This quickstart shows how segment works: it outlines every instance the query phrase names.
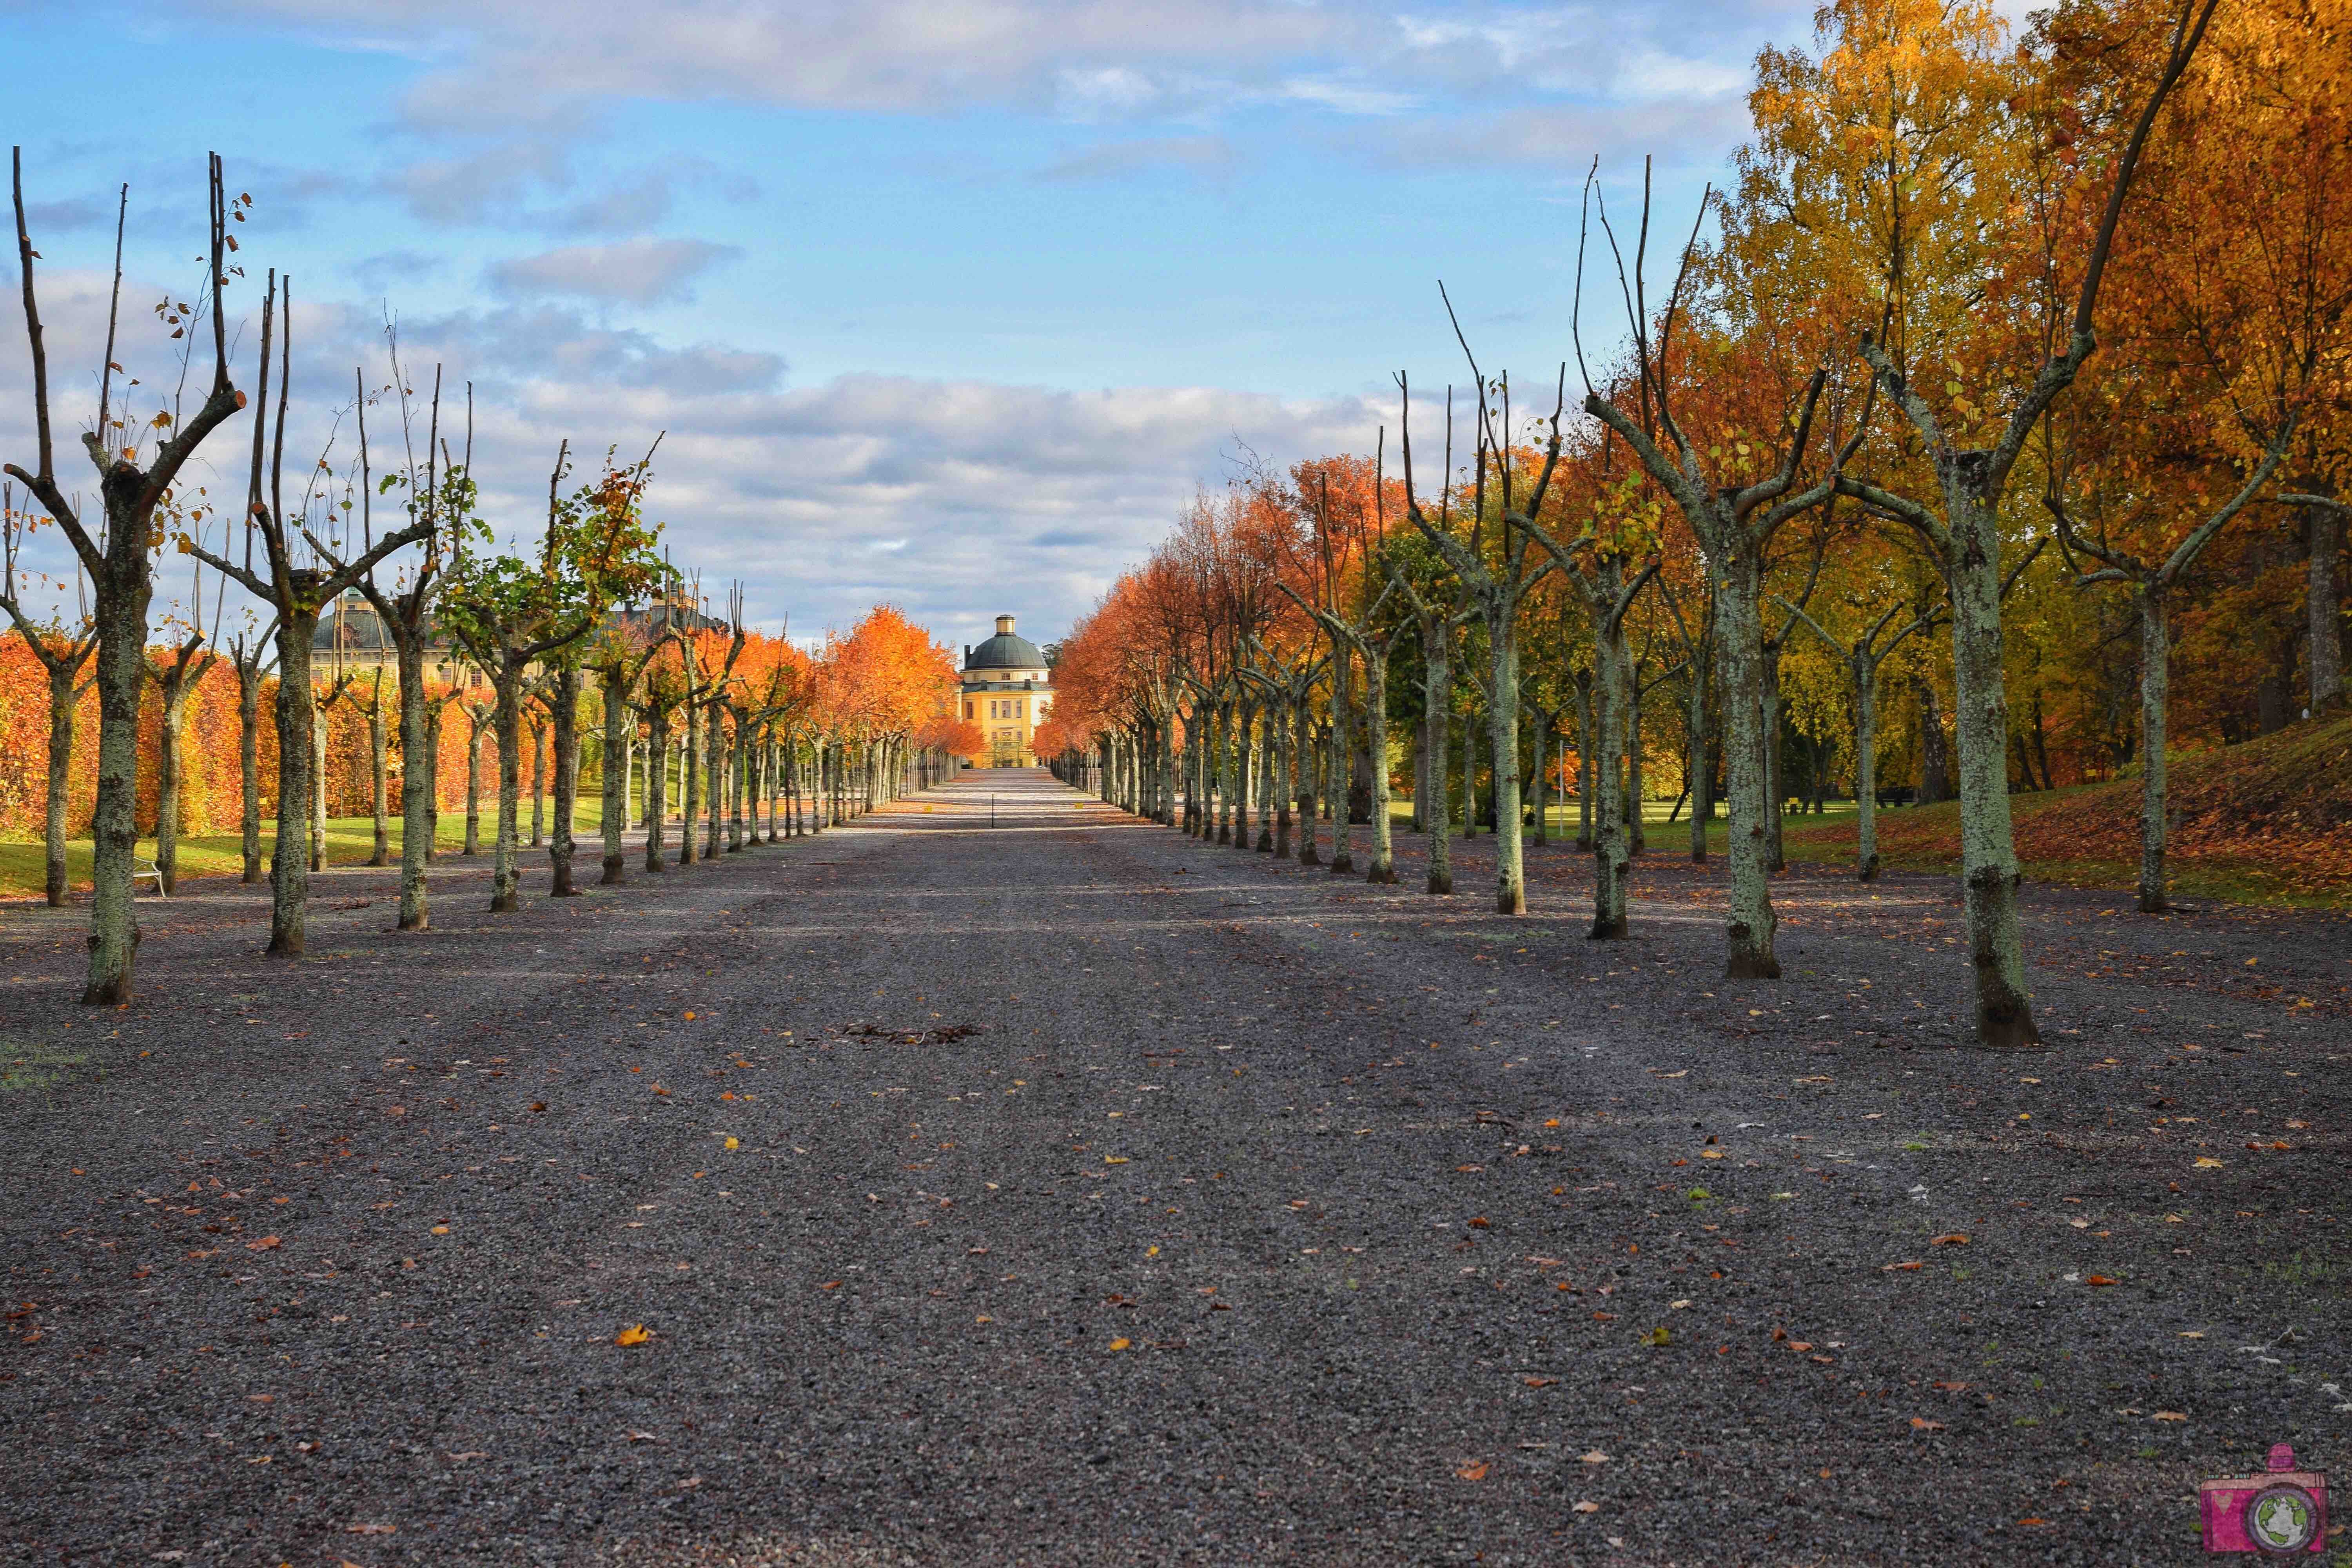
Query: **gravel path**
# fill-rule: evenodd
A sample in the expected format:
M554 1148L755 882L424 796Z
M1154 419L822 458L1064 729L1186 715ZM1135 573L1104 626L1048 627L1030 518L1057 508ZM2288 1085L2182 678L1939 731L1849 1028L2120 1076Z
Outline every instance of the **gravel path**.
M2316 1467L2352 1459L2352 1255L2343 1223L2352 1041L2352 921L2224 909L2149 921L2113 898L2036 889L2029 901L2044 1053L1990 1056L1961 1044L1966 978L1950 884L1900 877L1870 890L1814 872L1781 883L1783 984L1719 982L1720 900L1708 876L1658 852L1640 863L1633 941L1584 942L1583 859L1563 846L1532 853L1528 919L1485 914L1483 839L1457 853L1457 898L1368 887L1135 822L1038 775L975 774L860 825L492 921L480 870L449 864L430 934L390 933L389 873L338 870L322 880L312 960L294 969L260 958L265 904L232 885L150 907L139 1002L115 1014L78 1008L79 926L18 905L0 913L6 1328L0 1348L0 1562L187 1564L2115 1563L2196 1562L2196 1480L2252 1468L2281 1439Z

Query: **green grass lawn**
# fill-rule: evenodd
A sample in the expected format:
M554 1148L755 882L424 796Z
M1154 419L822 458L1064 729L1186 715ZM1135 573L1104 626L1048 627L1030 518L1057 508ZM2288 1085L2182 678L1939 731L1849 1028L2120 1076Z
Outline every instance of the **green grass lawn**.
M183 883L195 878L240 875L242 865L239 834L235 831L182 838L179 848L179 874ZM0 897L40 896L45 887L44 845L36 841L0 841ZM331 866L364 864L373 849L371 817L330 817L327 829L326 859ZM70 885L78 890L89 887L91 844L87 838L68 841L68 873ZM436 847L453 851L463 847L465 819L462 808L442 811ZM601 799L583 795L575 812L575 839L601 833ZM403 838L402 821L396 813L388 821L389 858L396 863ZM275 819L264 818L261 840L265 873L275 836ZM485 846L495 833L496 806L487 802L480 830ZM520 842L530 844L530 804L523 801L518 810ZM137 852L142 860L153 858L154 841L142 838Z

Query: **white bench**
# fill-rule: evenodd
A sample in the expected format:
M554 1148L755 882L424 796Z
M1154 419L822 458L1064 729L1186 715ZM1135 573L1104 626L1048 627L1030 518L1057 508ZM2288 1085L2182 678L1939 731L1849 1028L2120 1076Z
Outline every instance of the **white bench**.
M152 878L155 884L155 893L158 898L167 897L163 884L163 875L157 863L152 859L140 860L131 879L134 884L138 881Z

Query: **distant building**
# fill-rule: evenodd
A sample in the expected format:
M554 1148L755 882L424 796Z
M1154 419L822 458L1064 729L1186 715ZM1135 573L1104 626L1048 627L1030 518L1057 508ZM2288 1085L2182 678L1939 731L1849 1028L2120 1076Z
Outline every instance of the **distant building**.
M1014 633L1015 616L1005 615L996 616L996 635L965 650L961 695L962 717L979 728L985 741L982 752L961 759L966 766L1027 767L1038 765L1032 743L1037 727L1050 712L1055 693L1048 658L1035 645Z

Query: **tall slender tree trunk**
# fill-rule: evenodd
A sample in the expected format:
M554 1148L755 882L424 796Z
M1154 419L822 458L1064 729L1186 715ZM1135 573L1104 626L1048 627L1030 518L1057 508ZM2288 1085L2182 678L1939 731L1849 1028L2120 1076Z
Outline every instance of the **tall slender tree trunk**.
M2336 569L2345 532L2345 514L2332 507L2302 507L2308 549L2306 581L2306 659L2312 714L2318 716L2327 713L2343 701L2343 641L2337 599Z
M550 727L552 751L552 823L551 843L551 898L575 897L579 891L573 881L577 786L580 766L578 711L583 676L576 662L568 658L558 668L552 698Z
M1954 550L1945 564L1953 611L1953 637L1963 868L1969 943L1976 977L1979 1039L1990 1047L2037 1047L2042 1041L2032 1016L2018 900L2021 871L2016 858L2007 777L2008 719L2004 688L1999 522L1994 499L1979 495L1969 478L1982 454L1962 453L1946 484L1947 513Z
M544 847L546 837L545 808L548 794L548 728L544 722L534 721L529 727L531 759L531 781L532 788L530 847Z
M498 812L493 849L493 895L490 906L492 912L511 912L519 909L519 803L523 741L520 688L523 672L509 658L494 675L495 725L498 756Z
M237 668L239 685L240 837L242 884L257 884L262 877L258 741L260 674L257 658L250 667L241 662Z
M629 817L629 795L633 774L630 753L633 749L635 725L627 700L627 686L617 669L605 669L600 677L603 705L603 749L601 829L602 849L602 883L611 885L625 881L625 858L623 837Z
M2167 908L2167 763L2169 634L2168 600L2163 587L2143 582L2133 585L2141 634L2141 711L2143 743L2143 771L2141 851L2137 889L2138 908L2144 913L2162 913Z
M1518 657L1516 608L1507 607L1488 616L1493 689L1489 715L1496 832L1496 910L1515 916L1526 913L1518 742Z
M1548 811L1549 807L1549 763L1552 731L1551 715L1548 710L1537 708L1533 750L1534 766L1529 774L1528 786L1528 806L1533 826L1532 840L1537 847L1547 847L1549 842Z
M311 731L312 758L310 806L310 866L312 872L322 872L325 868L324 858L330 805L328 795L328 763L331 726L322 709Z
M1370 776L1371 848L1367 881L1371 884L1393 885L1399 882L1394 865L1391 816L1391 789L1387 764L1388 738L1386 703L1387 681L1387 647L1367 643L1361 651L1365 665L1366 698L1364 714L1370 761Z
M1429 796L1423 812L1428 837L1428 861L1424 892L1433 895L1450 895L1454 890L1450 861L1452 815L1449 795L1450 763L1451 638L1442 636L1424 642L1424 705L1428 726L1426 773Z
M278 633L279 681L273 710L278 743L278 780L276 837L271 858L272 930L268 950L272 954L299 958L304 952L314 798L321 793L316 767L318 733L321 727L312 683L311 648L318 618L298 588L293 603L283 609Z
M370 752L373 843L369 867L382 867L389 864L388 812L388 742L383 705L379 668L373 705L368 712Z
M1763 749L1764 788L1769 808L1765 816L1767 863L1769 873L1777 874L1786 869L1783 839L1785 801L1787 797L1781 743L1780 647L1768 641L1762 647L1759 661L1760 737Z
M480 743L483 727L479 716L468 709L469 727L465 807L465 827L461 855L472 858L479 854L480 797Z
M643 866L647 872L663 872L667 868L664 841L667 817L670 712L667 706L648 706L647 768L645 813L646 837Z
M1875 662L1866 654L1857 653L1853 659L1856 710L1855 729L1855 785L1857 817L1857 879L1865 883L1876 881L1880 868L1876 831L1876 769L1877 685Z
M182 731L188 684L184 673L174 673L164 681L159 720L155 837L159 888L167 896L178 891L177 863L182 773Z
M1595 720L1590 769L1594 783L1591 829L1595 859L1594 915L1589 936L1596 940L1617 940L1628 935L1630 860L1622 782L1624 725L1631 704L1633 676L1621 623L1613 622L1597 630L1591 697Z
M1646 829L1644 808L1643 703L1639 672L1636 668L1632 683L1626 757L1626 810L1629 854L1637 857L1646 852Z
M1335 642L1333 656L1333 679L1328 750L1328 807L1333 824L1334 851L1329 869L1331 875L1353 874L1351 805L1354 764L1352 692L1353 670L1349 649Z
M1763 695L1763 643L1760 605L1763 568L1757 547L1746 544L1712 561L1715 571L1728 816L1726 843L1730 869L1730 900L1726 973L1729 979L1780 977L1775 947L1777 918L1769 898L1769 834L1777 818L1777 803L1770 800L1764 731L1770 722Z
M1690 858L1694 864L1705 864L1708 858L1707 830L1714 812L1711 795L1712 773L1707 759L1706 696L1710 658L1704 640L1692 658L1689 691L1685 710L1685 751L1687 787L1691 801L1690 837Z
M1301 695L1294 703L1294 720L1291 727L1298 815L1297 864L1307 867L1321 863L1318 845L1318 804L1316 781L1317 762L1312 727L1311 698Z
M716 858L719 852L722 814L727 789L727 750L725 726L720 707L711 704L705 717L706 771L708 801L704 859Z
M1579 731L1579 831L1576 847L1588 853L1594 848L1594 824L1596 764L1600 739L1595 716L1594 676L1588 669L1575 675Z
M425 650L421 637L411 630L394 639L398 668L399 735L404 767L401 795L403 834L397 930L418 931L429 928L429 910L425 876L433 842L437 795L437 738L433 720L437 710L428 710L425 689Z
M50 907L64 907L68 890L68 816L70 783L70 768L76 713L78 666L52 668L48 673L49 691L47 773L45 796L45 884L47 901Z
M422 861L427 868L434 863L437 853L438 819L441 812L441 795L439 778L444 713L449 699L425 700L423 705L425 752L426 765L424 801L424 820L426 827Z
M701 706L690 697L686 705L686 726L681 755L681 832L677 864L682 868L692 864L698 857L695 837L699 814L702 780L699 774L698 752L702 742L701 726L704 721Z

